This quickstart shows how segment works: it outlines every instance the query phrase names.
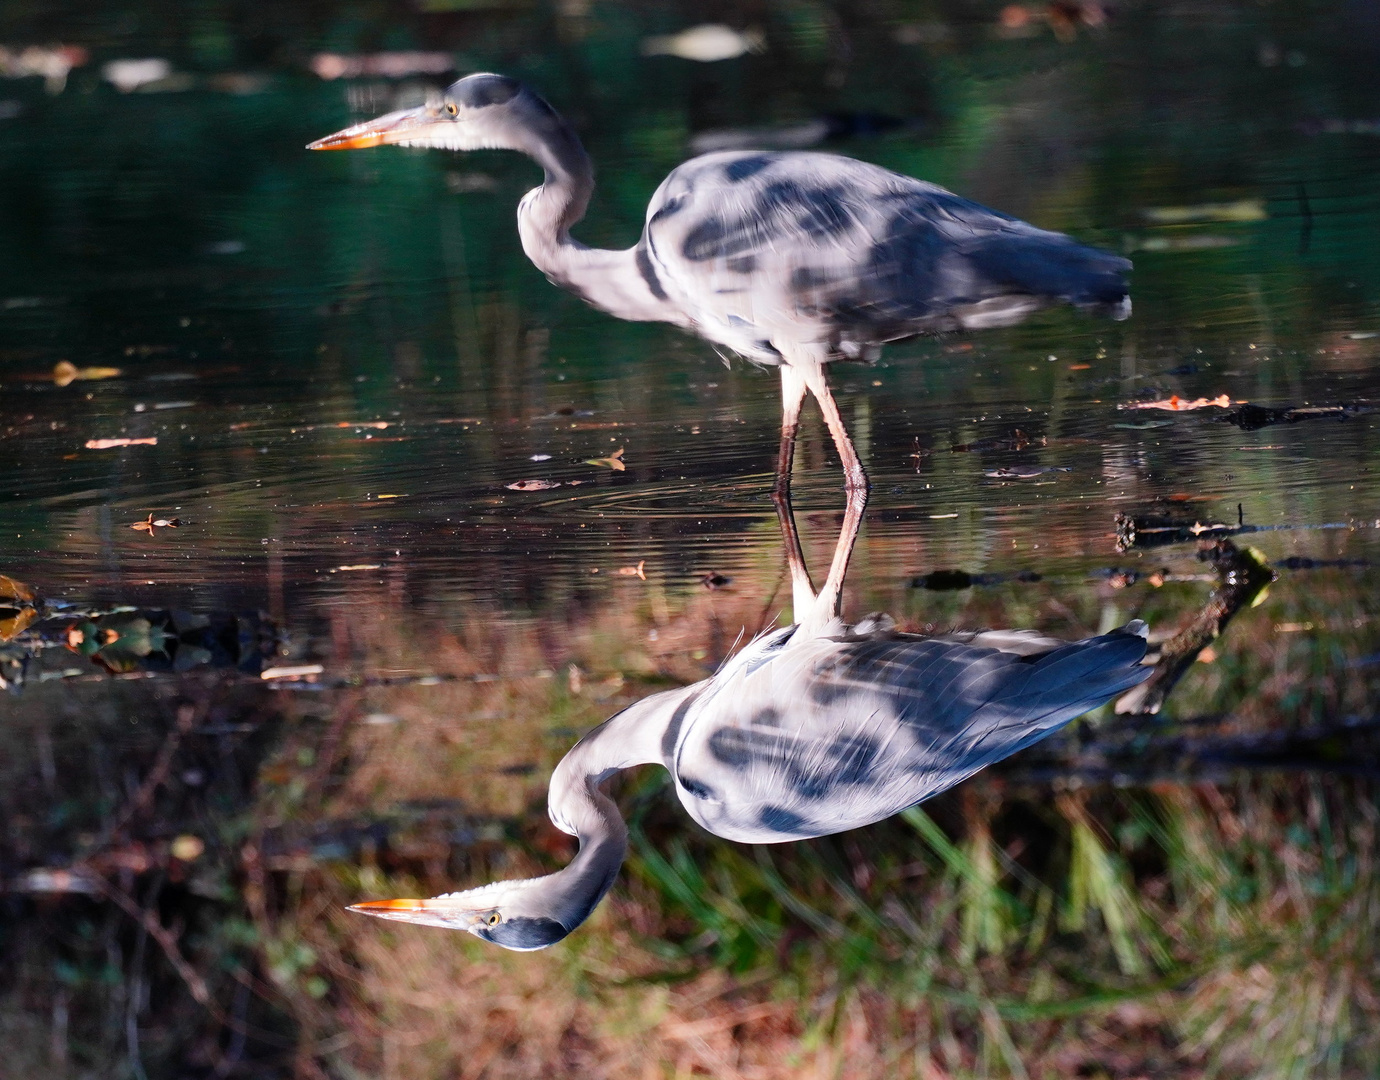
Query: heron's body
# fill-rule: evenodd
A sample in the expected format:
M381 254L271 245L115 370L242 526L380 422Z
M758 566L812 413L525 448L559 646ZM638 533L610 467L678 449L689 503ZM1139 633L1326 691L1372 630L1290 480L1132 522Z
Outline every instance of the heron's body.
M895 633L885 625L860 632L837 621L815 635L792 626L759 637L730 659L714 677L686 688L659 694L620 714L587 736L558 767L550 807L554 821L569 827L561 809L580 779L633 764L660 764L670 772L679 799L691 817L713 834L742 843L774 843L832 834L874 823L943 791L983 768L1043 738L1082 713L1143 680L1145 644L1137 623L1128 629L1070 644L1023 631L921 636Z
M925 333L1008 325L1057 300L1119 316L1129 312L1124 260L973 203L937 186L850 158L807 152L723 152L696 157L673 170L651 198L643 234L631 257L652 298L646 313L679 324L760 364L799 363L807 358L869 358L882 343Z

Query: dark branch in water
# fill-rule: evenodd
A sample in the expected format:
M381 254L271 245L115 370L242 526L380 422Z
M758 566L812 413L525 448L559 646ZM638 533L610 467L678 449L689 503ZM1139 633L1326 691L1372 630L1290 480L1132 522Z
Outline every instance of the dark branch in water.
M1250 605L1276 576L1273 570L1249 551L1243 552L1227 539L1201 543L1198 558L1211 564L1218 577L1218 584L1202 608L1187 625L1161 646L1159 658L1151 678L1123 695L1117 702L1116 712L1126 714L1153 714L1158 712L1173 688L1206 647L1219 636L1239 611Z

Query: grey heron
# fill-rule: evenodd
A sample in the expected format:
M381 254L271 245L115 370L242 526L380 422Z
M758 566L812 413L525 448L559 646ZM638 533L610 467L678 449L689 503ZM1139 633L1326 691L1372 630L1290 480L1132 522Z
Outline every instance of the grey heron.
M696 822L717 836L744 843L777 843L828 835L876 823L947 789L982 769L1046 737L1071 720L1147 679L1154 669L1143 665L1148 629L1138 619L1108 634L1067 643L1018 629L925 636L897 632L889 617L874 615L851 627L836 617L821 625L793 625L759 635L706 680L643 697L583 737L556 766L548 788L548 813L555 826L578 839L578 852L569 865L547 876L498 883L428 899L392 899L355 904L353 911L401 921L463 930L509 949L526 952L556 944L586 920L614 882L626 854L629 834L616 805L600 786L620 770L651 763L666 767L682 806ZM812 596L814 612L833 602ZM792 511L786 501L783 531Z
M825 378L825 365L836 359L874 359L882 344L923 333L1011 325L1038 308L1061 301L1123 319L1129 312L1125 259L1025 223L925 182L850 158L811 152L719 152L694 158L673 169L650 199L642 238L628 250L591 249L569 235L587 208L594 184L591 162L572 128L545 100L516 80L496 74L473 74L455 82L432 102L353 126L309 144L311 150L354 149L388 144L456 150L509 149L529 155L544 169L544 182L521 199L516 217L523 251L550 280L617 318L675 323L760 365L780 367L783 404L782 431L774 496L785 532L797 621L816 629L833 619L849 554L866 506L868 481ZM844 526L819 601L812 609L804 605L814 593L786 504L800 408L807 391L815 397L845 469Z

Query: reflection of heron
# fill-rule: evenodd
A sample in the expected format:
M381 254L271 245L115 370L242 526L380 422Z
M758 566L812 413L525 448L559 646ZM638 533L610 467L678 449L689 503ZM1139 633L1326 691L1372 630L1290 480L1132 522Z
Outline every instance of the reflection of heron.
M824 364L837 358L873 358L881 344L925 332L1008 325L1049 303L1062 301L1122 317L1130 311L1124 275L1129 262L975 204L934 185L851 159L816 153L724 152L692 159L672 171L651 198L643 237L633 249L593 250L570 237L569 230L584 215L593 187L592 168L577 136L546 102L511 78L483 73L456 81L435 103L386 115L313 142L313 149L344 149L393 144L466 150L507 148L528 154L545 169L545 182L521 200L517 221L524 251L551 280L619 318L679 324L760 364L781 366L783 421L776 493L779 508L785 500L800 408L807 390L816 397L845 469L847 500L844 526L822 595L836 599L866 500L867 480L824 377ZM788 526L788 548L797 602L810 591L797 539ZM796 618L816 627L837 611L796 607Z
M354 910L391 919L461 929L513 950L539 949L562 939L586 919L616 878L627 849L627 831L615 805L599 786L617 771L641 764L662 764L670 773L682 805L696 821L715 835L746 843L774 843L837 833L876 822L931 796L1052 733L1067 722L1147 678L1145 625L1138 621L1105 635L1067 644L1019 630L923 637L896 633L884 615L850 628L837 619L817 628L795 625L759 636L706 681L645 697L585 736L558 764L549 786L548 808L555 826L579 838L579 852L568 867L541 878L501 882L428 900L385 900L354 905ZM829 609L834 599L809 595L806 610Z

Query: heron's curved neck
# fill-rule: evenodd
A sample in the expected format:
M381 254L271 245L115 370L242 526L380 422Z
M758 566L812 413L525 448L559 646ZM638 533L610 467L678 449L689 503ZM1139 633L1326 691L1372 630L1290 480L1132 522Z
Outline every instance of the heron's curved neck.
M561 761L553 773L548 793L548 811L554 825L579 839L580 850L570 865L546 879L555 897L556 916L571 931L584 921L610 888L627 853L628 831L615 803L599 787L616 772L639 764L665 763L663 745L667 733L674 726L679 705L694 693L695 686L654 694L632 705L586 735Z
M540 131L527 131L517 149L533 158L545 171L544 184L528 192L519 205L517 217L520 238L525 254L554 283L618 318L636 321L675 320L665 307L665 294L655 294L637 263L636 249L610 250L589 247L570 237L570 229L584 216L594 188L593 167L577 136L565 121L552 113L551 122Z

